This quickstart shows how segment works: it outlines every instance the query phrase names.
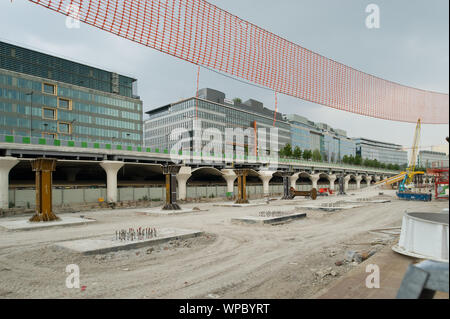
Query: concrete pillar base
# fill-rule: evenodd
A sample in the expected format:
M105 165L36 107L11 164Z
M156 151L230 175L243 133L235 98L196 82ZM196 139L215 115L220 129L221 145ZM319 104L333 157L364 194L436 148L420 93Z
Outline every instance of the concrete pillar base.
M335 175L329 175L329 183L330 181L329 189L332 191L336 190L335 189L335 182L337 178L337 176Z
M124 162L114 161L103 161L99 164L105 171L107 175L107 202L109 203L113 203L117 202L117 174L120 169L124 166Z
M234 192L234 183L237 177L236 173L231 169L224 169L221 171L224 179L226 180L227 184L227 196L233 196Z
M290 187L292 187L296 189L296 181L297 181L299 177L299 173L297 173L295 174L290 177L289 176L290 183Z
M356 176L356 189L360 190L359 189L361 188L361 184L362 176Z
M259 174L259 177L263 183L263 191L264 195L269 195L270 191L269 187L269 183L272 178L274 173L276 173L273 171L261 171L257 174Z
M187 183L188 179L192 176L191 171L191 167L181 167L179 172L176 176L178 187L178 199L181 200L186 200L187 196Z
M0 157L0 209L9 209L9 172L19 161L17 158L11 157Z
M314 189L318 190L318 185L317 183L320 178L320 175L318 174L314 175L311 175L310 178L311 182L312 180L312 188L316 188Z
M350 175L348 175L344 177L344 192L347 192L349 187L349 182L351 178Z

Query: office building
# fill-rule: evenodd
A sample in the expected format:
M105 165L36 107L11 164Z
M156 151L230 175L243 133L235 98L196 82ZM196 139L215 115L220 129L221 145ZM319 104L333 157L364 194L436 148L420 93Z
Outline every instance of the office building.
M291 130L291 142L293 150L297 146L302 150L319 150L324 160L331 162L339 162L345 155L350 156L355 156L355 152L356 148L355 143L352 139L348 137L346 131L339 129L335 129L324 123L316 123L302 116L294 114L285 115L285 119L289 122Z
M378 141L373 140L359 137L361 138L355 138L353 139L356 145L356 154L360 156L363 159L376 160L381 163L390 164L397 164L400 166L404 165L408 166L408 153L402 149L402 146L400 145Z
M417 166L424 168L443 167L449 167L449 157L446 153L442 152L431 151L425 150L421 150L418 155L417 162Z
M27 137L91 142L118 143L142 146L142 129L143 123L142 102L136 94L137 80L129 77L14 45L0 42L0 135L11 135Z
M275 126L278 130L278 138L277 145L272 145L272 149L278 149L290 142L290 130L289 123L283 119L282 115L268 109L260 102L252 99L242 103L240 99L228 100L224 93L209 88L199 90L198 97L193 97L169 104L146 112L150 116L145 122L144 138L146 147L162 150L170 150L177 141L172 141L169 139L171 132L178 128L185 128L189 133L188 139L192 142L182 149L193 150L192 139L193 134L194 120L197 119L201 124L202 131L208 128L216 128L224 137L226 128L234 129L239 128L243 130L250 129L257 132L261 129L266 129L267 135L266 140L262 139L266 144L266 149L270 150L269 141L269 133L271 128ZM247 137L244 142L244 147L248 155L253 155L252 150L247 148L255 146L254 141L249 141ZM203 142L202 147L207 143Z

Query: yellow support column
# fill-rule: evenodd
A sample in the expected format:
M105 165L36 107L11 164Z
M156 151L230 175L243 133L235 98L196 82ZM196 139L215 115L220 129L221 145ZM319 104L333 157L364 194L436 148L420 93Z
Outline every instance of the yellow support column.
M49 159L42 158L31 161L32 170L36 172L36 212L34 216L30 218L31 222L44 222L58 220L60 219L52 212L52 173L55 169L57 160L53 159Z

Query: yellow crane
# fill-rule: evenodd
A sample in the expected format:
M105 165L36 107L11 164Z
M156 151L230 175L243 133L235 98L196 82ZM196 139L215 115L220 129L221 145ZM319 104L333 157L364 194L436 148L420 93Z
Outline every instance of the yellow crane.
M405 172L401 172L401 173L395 176L388 178L377 183L374 185L390 185L395 183L400 182L399 189L401 191L405 191L406 187L412 183L415 175L421 175L425 172L415 172L416 163L419 147L420 140L421 126L421 119L418 120L415 131L411 154L409 165Z
M422 175L425 173L421 171L415 171L416 162L417 158L420 140L421 126L421 119L418 119L414 136L413 144L411 154L410 162L403 180L399 185L399 192L405 192L409 185L413 184L413 180L414 176L418 175Z

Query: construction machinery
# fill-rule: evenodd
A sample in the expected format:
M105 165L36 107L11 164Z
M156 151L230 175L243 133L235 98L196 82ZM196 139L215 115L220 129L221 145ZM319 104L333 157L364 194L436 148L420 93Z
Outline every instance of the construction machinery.
M444 166L444 162L434 162L431 169L427 169L427 174L434 176L435 194L435 199L439 200L440 199L449 199L449 166ZM447 137L445 141L449 142L449 137Z
M375 186L390 185L397 183L399 183L397 195L399 198L407 200L423 200L427 201L431 200L431 194L415 193L411 190L414 185L414 180L416 176L424 175L424 172L420 171L415 171L416 163L417 156L419 148L421 125L421 120L419 119L417 123L413 142L413 146L411 148L411 156L408 168L403 172L399 174L380 181L374 184Z
M416 126L411 154L410 162L404 176L399 185L397 193L397 197L401 199L408 200L431 201L432 197L431 192L430 194L413 192L412 190L414 179L419 176L424 174L426 172L419 171L415 171L416 162L418 153L420 139L421 125L421 119L419 119Z
M290 195L291 200L292 199L298 196L310 197L312 200L316 200L318 195L317 192L316 188L312 188L311 191L298 191L293 187L291 187L289 191Z

